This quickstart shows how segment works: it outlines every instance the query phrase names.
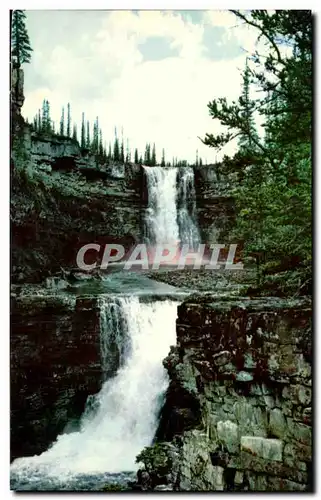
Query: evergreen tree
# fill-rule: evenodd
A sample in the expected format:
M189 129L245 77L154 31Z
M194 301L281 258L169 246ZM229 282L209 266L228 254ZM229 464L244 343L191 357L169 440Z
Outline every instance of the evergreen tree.
M151 160L151 165L156 166L156 151L155 142L153 145Z
M146 146L145 150L144 163L146 166L150 166L151 164L151 155L150 144L147 143Z
M13 65L18 68L24 63L30 63L32 50L30 43L28 34L25 23L26 15L23 10L14 10L12 15L11 30L11 53Z
M41 131L45 133L47 133L51 132L51 125L50 110L50 106L48 100L44 99L43 102L42 108L41 125Z
M165 165L165 150L163 147L162 151L162 155L161 166L164 167Z
M64 107L62 107L62 110L60 124L60 135L63 136L64 134L65 125L64 124Z
M127 138L126 151L126 164L129 164L131 160L131 154L129 146L129 141Z
M88 120L87 119L86 128L86 148L90 149L90 124Z
M143 165L143 160L142 155L140 155L139 160L138 164L139 163L141 165Z
M120 151L120 159L121 163L124 163L125 162L124 151L124 140L122 139Z
M37 116L35 116L33 121L33 125L34 131L36 131L37 133L38 129L38 121Z
M42 131L42 124L41 115L41 111L39 108L37 118L37 131L40 132Z
M71 137L71 116L70 107L70 103L68 103L67 106L67 136L70 137Z
M86 146L86 140L85 123L85 115L83 111L82 116L81 133L81 148L85 148Z
M98 153L100 157L104 157L104 150L102 134L102 130L100 128L99 133L99 140Z
M78 142L77 135L77 126L75 123L73 126L73 131L72 138Z
M240 147L233 157L223 157L222 168L225 173L241 172L239 183L233 191L236 207L236 225L231 238L243 241L245 254L256 258L258 285L271 282L276 290L277 280L271 274L277 265L287 272L286 277L279 278L279 288L284 295L286 289L294 294L311 292L312 233L311 198L312 164L311 151L312 127L312 13L306 10L278 10L269 12L265 10L233 11L238 18L258 31L258 39L265 40L269 52L263 57L257 52L251 57L254 67L250 73L247 65L244 72L242 94L238 100L229 104L225 98L216 99L208 105L211 117L219 121L227 132L219 135L206 134L203 142L212 148L221 148L238 137ZM254 111L258 113L266 135L258 135L253 117ZM284 43L293 50L284 54L280 49L280 44ZM257 98L250 99L250 85L255 85Z
M134 162L135 164L139 164L139 157L138 150L139 149L135 148L134 158Z
M108 160L112 160L112 151L111 144L109 141L108 154Z
M202 166L203 164L202 158L200 158L199 161L199 166Z
M93 126L93 138L91 146L91 149L94 154L96 154L98 153L99 145L99 125L98 118L97 116Z
M113 158L115 162L119 162L120 160L120 150L119 143L117 135L117 130L115 127L115 136L114 141L113 154Z

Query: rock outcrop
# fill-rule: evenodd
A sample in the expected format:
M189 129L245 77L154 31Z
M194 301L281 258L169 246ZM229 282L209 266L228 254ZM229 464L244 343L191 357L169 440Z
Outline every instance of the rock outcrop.
M209 244L216 243L225 244L230 243L230 233L233 227L235 216L234 198L231 195L232 188L236 181L232 176L221 175L216 165L198 166L194 167L197 213L202 242Z
M297 300L233 298L218 299L210 295L203 297L192 297L178 307L177 342L164 362L171 379L154 447L145 449L138 460L144 464L138 475L138 485L142 490L212 491L312 491L312 436L311 419L312 397L311 366L311 302L307 299Z
M11 309L11 459L41 453L64 431L75 430L85 407L88 396L96 393L101 389L102 377L100 342L99 309L96 301L91 298L59 294L45 294L15 296L12 300Z
M99 165L87 151L81 151L78 143L68 138L40 137L30 132L30 127L24 127L21 140L23 149L18 146L13 150L12 163L11 227L12 235L12 279L14 283L31 282L41 282L45 277L58 272L61 268L76 267L76 257L79 249L85 244L92 243L101 245L101 252L90 257L88 263L102 259L105 243L121 243L128 249L142 239L144 208L141 195L142 177L142 170L140 166L132 165Z

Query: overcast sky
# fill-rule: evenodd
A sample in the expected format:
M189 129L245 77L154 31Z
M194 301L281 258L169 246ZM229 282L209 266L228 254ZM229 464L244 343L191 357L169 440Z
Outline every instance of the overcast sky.
M241 25L234 15L226 11L119 11L49 10L43 11L27 11L27 26L31 43L34 50L31 63L25 65L25 102L23 112L31 121L45 98L49 100L51 107L51 115L58 126L62 106L70 102L73 121L77 122L80 132L81 112L85 112L86 118L93 122L98 114L105 141L113 140L115 125L121 135L121 127L131 147L138 147L143 153L146 142L156 143L158 158L164 146L169 161L173 156L190 161L194 161L197 148L201 157L209 163L221 158L218 152L203 145L198 138L207 132L214 133L221 130L209 116L207 105L209 101L220 96L235 99L240 95L241 71L244 67L247 51L252 51L256 36L255 30ZM232 146L225 149L225 153L231 152Z

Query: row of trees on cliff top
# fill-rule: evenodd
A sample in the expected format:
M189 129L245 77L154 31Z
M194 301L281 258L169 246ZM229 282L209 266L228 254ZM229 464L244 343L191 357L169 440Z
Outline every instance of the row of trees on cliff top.
M52 135L60 138L65 137L71 138L78 143L82 149L88 149L90 153L96 155L97 159L102 162L111 161L123 163L133 163L149 166L154 166L158 164L162 166L184 166L188 165L187 161L174 158L170 161L166 161L165 148L162 149L161 161L157 161L156 150L156 144L146 143L144 154L139 153L138 148L134 148L134 155L133 159L128 139L125 142L123 130L119 138L116 127L115 129L113 142L108 142L108 148L99 124L99 118L97 117L92 127L89 121L85 119L85 112L82 113L82 118L79 137L77 126L71 119L71 106L68 102L65 113L65 107L62 108L61 118L58 129L50 116L50 103L46 98L43 102L42 107L34 118L31 126L36 133L40 135ZM198 152L197 150L195 165L203 165L202 159L198 157Z
M258 282L271 287L268 293L273 293L278 278L279 293L291 290L294 294L311 292L312 230L311 198L312 168L311 146L312 134L312 16L310 11L298 10L276 11L254 10L246 12L232 11L238 19L257 30L258 39L264 40L270 52L263 56L257 51L250 56L243 73L243 90L238 100L230 103L224 98L215 99L208 104L210 115L225 127L226 133L218 135L206 134L203 143L215 149L220 149L233 139L239 139L238 152L232 157L224 157L222 164L227 172L235 172L239 179L234 191L237 218L233 238L244 243L246 253L256 256L258 268ZM264 137L259 136L254 117L259 115L265 131ZM256 89L255 98L250 97L252 85ZM282 46L287 48L291 55L285 56ZM283 275L272 273L283 270Z

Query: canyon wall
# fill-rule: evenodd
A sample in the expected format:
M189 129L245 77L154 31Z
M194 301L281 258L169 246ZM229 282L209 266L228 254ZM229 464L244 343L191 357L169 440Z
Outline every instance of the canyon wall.
M88 395L97 393L101 389L102 375L100 349L99 307L94 299L85 297L75 297L65 294L45 295L35 295L13 296L11 307L11 459L21 456L40 454L65 430L68 423L70 430L75 429L84 410Z
M164 362L170 377L170 383L161 417L156 444L142 452L139 461L145 464L138 474L138 487L144 490L209 491L312 491L312 432L311 423L312 403L311 302L307 299L298 300L233 298L221 299L208 295L204 297L191 297L178 307L177 342Z
M142 171L141 166L131 165L99 165L87 151L80 151L79 145L71 139L46 137L40 138L24 126L24 134L21 139L23 143L23 155L17 145L13 150L12 158L11 209L12 258L12 280L17 283L26 282L41 282L45 277L60 271L60 267L76 267L76 258L79 248L88 243L97 243L101 245L101 252L88 257L88 263L102 257L105 243L121 243L128 249L137 241L141 241L143 224L144 204L141 197Z

